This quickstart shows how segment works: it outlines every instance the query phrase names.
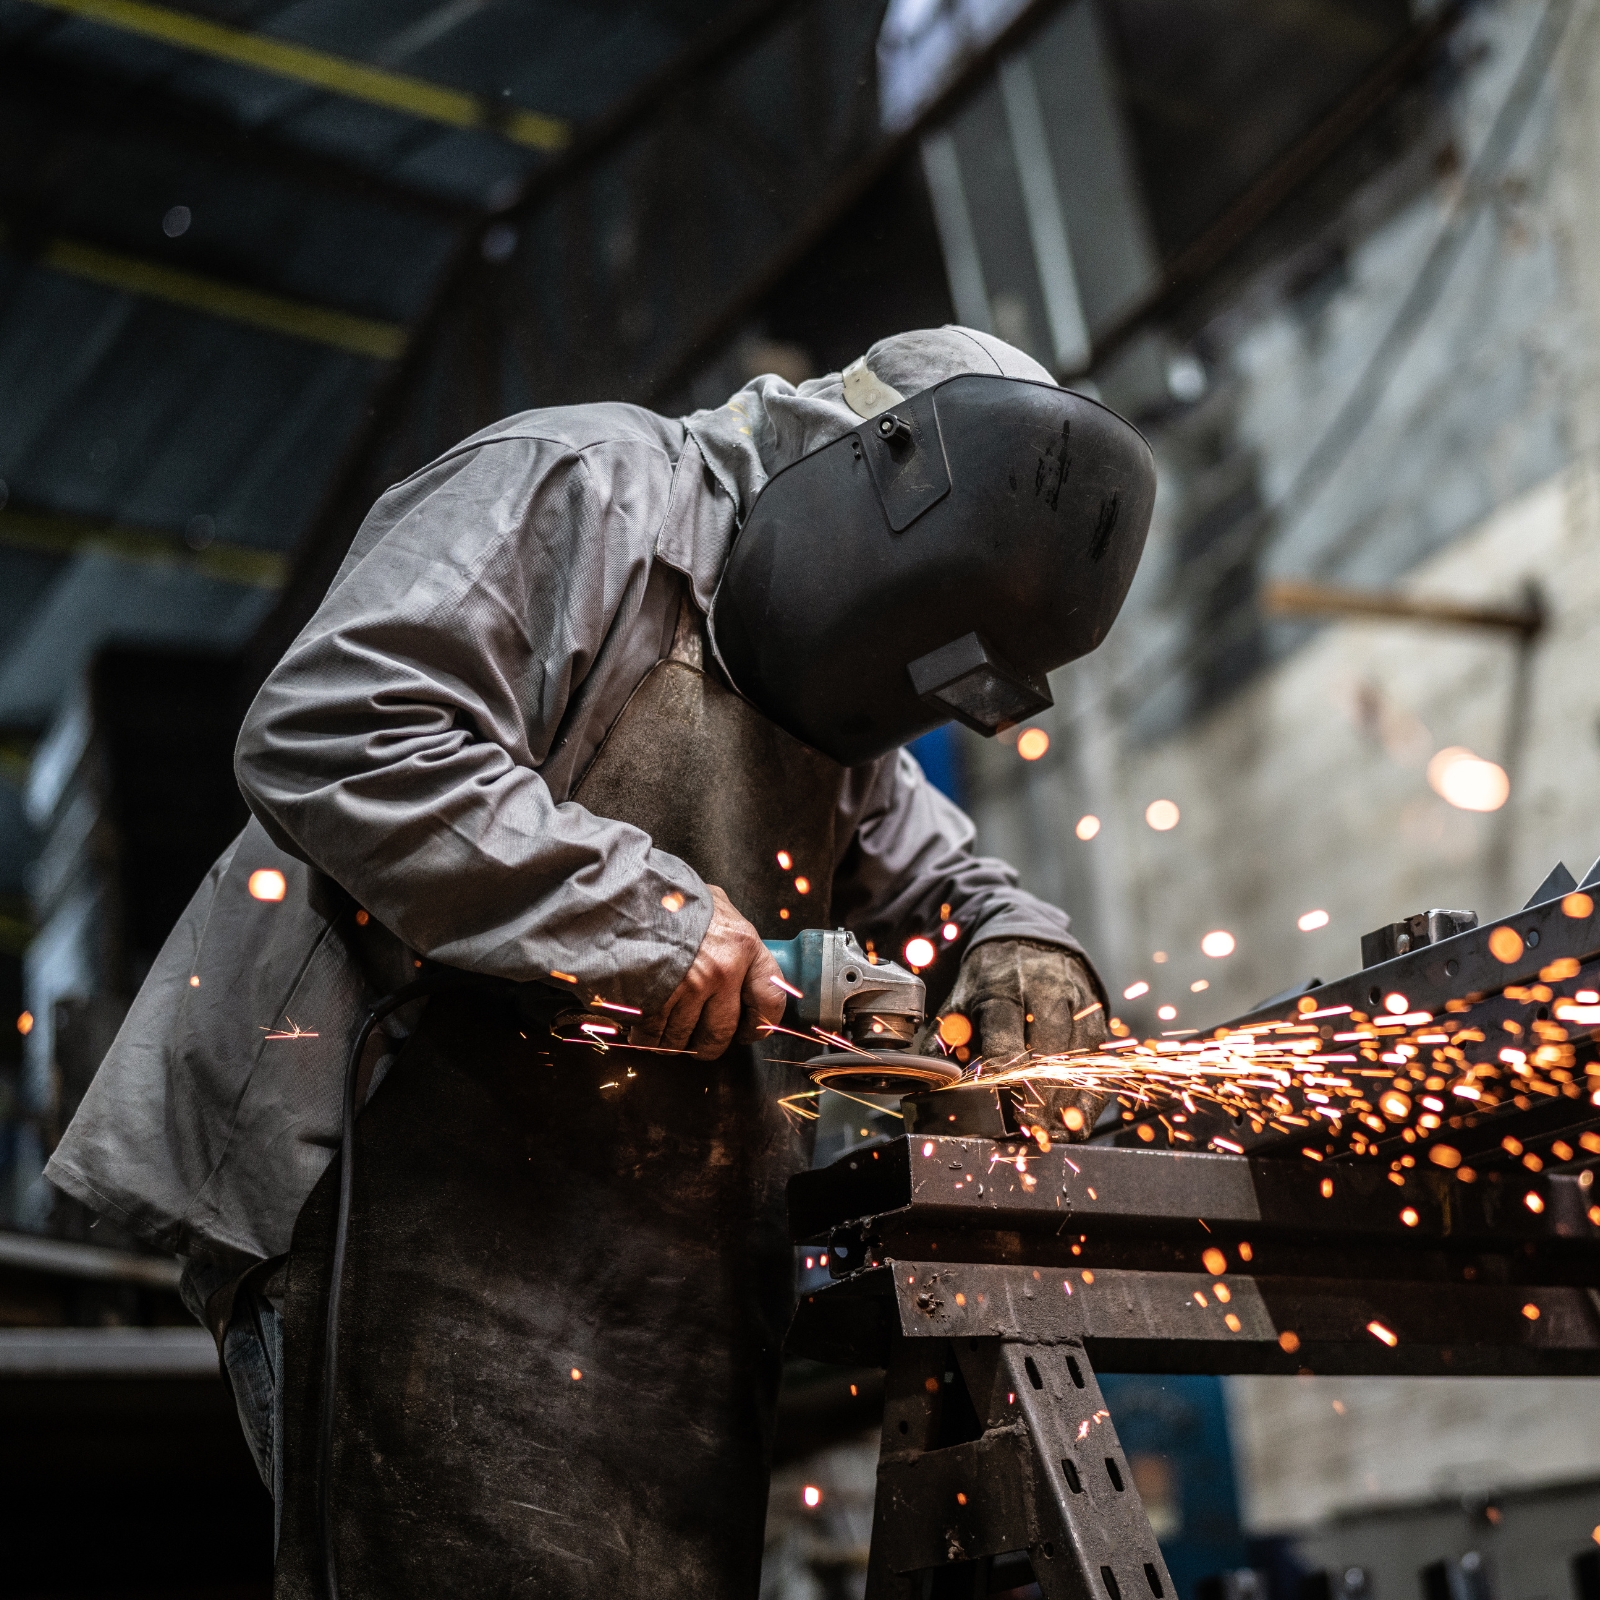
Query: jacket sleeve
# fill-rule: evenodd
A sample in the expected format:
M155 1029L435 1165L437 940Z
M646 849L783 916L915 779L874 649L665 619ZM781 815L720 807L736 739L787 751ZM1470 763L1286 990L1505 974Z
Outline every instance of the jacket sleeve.
M251 810L281 847L325 872L415 950L449 965L520 981L571 973L586 992L648 1009L668 996L688 967L712 915L709 895L697 875L635 828L556 800L538 771L590 680L604 674L607 652L638 613L672 470L665 453L636 443L579 450L554 441L510 437L462 450L387 493L369 517L326 600L262 687L244 722L235 771Z
M854 829L834 879L834 912L854 931L897 960L905 939L924 933L942 950L941 928L947 922L956 924L959 951L993 939L1019 938L1057 945L1082 954L1082 947L1069 931L1068 914L1020 889L1017 873L1008 863L973 852L974 826L968 816L928 782L914 758L903 750L851 775Z

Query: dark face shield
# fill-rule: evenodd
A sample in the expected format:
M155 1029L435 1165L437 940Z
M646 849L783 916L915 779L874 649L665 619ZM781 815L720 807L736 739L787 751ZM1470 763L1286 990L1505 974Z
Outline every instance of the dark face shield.
M776 475L759 495L729 558L714 605L711 636L734 685L785 730L847 766L868 761L953 718L989 736L1051 705L1045 674L1097 647L1121 608L1142 551L1156 491L1153 457L1141 434L1112 411L1069 391L1018 379L974 375L954 377L893 407Z

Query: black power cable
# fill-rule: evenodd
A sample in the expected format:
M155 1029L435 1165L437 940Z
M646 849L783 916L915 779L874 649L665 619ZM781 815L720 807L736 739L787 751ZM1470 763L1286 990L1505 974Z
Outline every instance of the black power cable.
M427 976L384 996L366 1014L350 1049L344 1077L341 1122L339 1191L325 1320L324 1355L320 1394L319 1485L319 1516L324 1558L326 1600L340 1600L333 1523L332 1473L334 1433L334 1412L338 1356L338 1317L353 1190L353 1151L357 1085L362 1056L373 1028L396 1010L414 1000L463 985L462 974Z

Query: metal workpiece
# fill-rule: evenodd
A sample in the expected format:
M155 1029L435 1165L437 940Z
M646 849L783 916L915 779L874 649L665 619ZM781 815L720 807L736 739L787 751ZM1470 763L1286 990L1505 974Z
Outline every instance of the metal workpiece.
M1082 1091L1039 1081L998 1084L978 1079L940 1087L936 1093L906 1095L901 1105L907 1131L951 1135L975 1135L993 1139L1027 1137L1030 1129L1040 1126L1060 1132L1063 1127L1062 1112L1069 1106L1081 1107Z
M1552 870L1523 910L1481 926L1469 926L1471 911L1434 911L1391 924L1362 939L1364 968L1330 983L1312 983L1278 995L1214 1030L1223 1035L1277 1024L1320 1034L1325 1047L1354 1053L1351 1011L1370 1019L1354 1026L1384 1053L1355 1064L1357 1069L1396 1063L1387 1046L1421 1028L1446 1034L1461 1056L1445 1077L1493 1068L1471 1097L1448 1090L1431 1138L1447 1140L1471 1163L1481 1153L1494 1152L1508 1133L1523 1140L1600 1130L1600 1073L1594 1057L1600 1009L1576 996L1600 989L1600 867L1598 861L1579 886L1563 866ZM1295 1157L1308 1141L1326 1155L1347 1160L1352 1127L1382 1129L1371 1150L1392 1158L1422 1152L1397 1128L1346 1115L1344 1130L1328 1126L1297 1084L1286 1092L1307 1127L1298 1135L1271 1128L1269 1119L1233 1118L1217 1107L1199 1103L1179 1136L1161 1126L1158 1106L1125 1122L1113 1136L1119 1144L1177 1139L1202 1149L1219 1137L1231 1148ZM1524 1042L1556 1021L1561 1040L1572 1047L1574 1062L1551 1076L1567 1081L1533 1086L1504 1070L1504 1046ZM1403 939L1411 948L1393 954Z
M1580 885L1591 907L1575 916L1570 873L1564 878L1567 886L1511 915L1435 939L1344 977L1308 990L1320 1009L1346 1005L1365 1011L1380 1004L1387 993L1399 992L1417 1009L1443 1012L1449 1000L1489 997L1508 985L1536 982L1541 971L1560 958L1573 958L1585 967L1600 959L1600 864L1596 863ZM1297 998L1290 996L1256 1008L1235 1021L1234 1025L1273 1020L1293 1020L1298 1011ZM1491 948L1491 938L1503 927L1517 934L1517 954L1506 961ZM1470 916L1464 912L1440 913L1439 933L1444 934L1444 918ZM1584 986L1578 977L1559 986L1563 991Z
M1562 1249L1600 1270L1600 1227L1589 1219L1597 1188L1585 1173L1488 1172L1470 1186L1435 1168L1413 1167L1397 1185L1377 1163L1320 1164L1197 1152L1130 1149L1107 1145L1053 1145L1047 1152L1020 1141L912 1134L860 1147L826 1168L799 1174L789 1184L790 1228L796 1242L825 1243L851 1232L878 1239L909 1230L932 1230L951 1259L972 1259L978 1233L988 1229L1070 1240L1087 1229L1097 1248L1139 1237L1192 1241L1197 1251L1243 1233L1260 1248L1277 1238L1320 1248L1343 1247L1363 1239L1413 1252L1443 1245ZM838 1265L842 1272L859 1264L847 1255Z
M1587 1286L1300 1277L986 1265L890 1259L803 1298L786 1343L789 1354L838 1364L886 1366L899 1340L951 1339L1078 1340L1102 1366L1118 1372L1260 1374L1579 1376L1600 1374L1600 1296Z
M1361 940L1361 956L1364 969L1473 929L1479 924L1476 911L1435 909L1418 913L1364 935Z
M886 1378L885 1411L866 1594L869 1600L920 1600L924 1573L963 1566L971 1575L974 1595L990 1593L992 1575L1004 1571L1006 1588L1028 1581L1024 1560L1048 1600L1176 1600L1173 1586L1082 1344L1075 1341L966 1337L896 1341Z
M1072 1338L1123 1371L1453 1373L1600 1373L1600 1228L1591 1219L1589 1174L1493 1173L1465 1186L1441 1171L1412 1170L1399 1185L1374 1165L1326 1166L1260 1158L1094 1146L1036 1147L981 1139L913 1135L858 1149L822 1171L799 1174L789 1185L793 1236L825 1245L835 1282L805 1297L790 1336L791 1349L818 1359L883 1362L896 1337Z

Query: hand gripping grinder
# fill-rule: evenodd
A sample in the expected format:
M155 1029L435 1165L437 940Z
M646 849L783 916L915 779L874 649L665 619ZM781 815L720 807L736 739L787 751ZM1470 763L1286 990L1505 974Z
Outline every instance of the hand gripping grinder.
M920 977L889 960L870 961L853 934L842 929L807 929L788 941L764 941L777 961L790 994L783 1025L796 1031L818 1030L841 1046L804 1063L812 1081L820 1087L867 1093L904 1093L943 1087L958 1082L962 1072L955 1062L913 1051L913 1039L925 1016L926 990Z

